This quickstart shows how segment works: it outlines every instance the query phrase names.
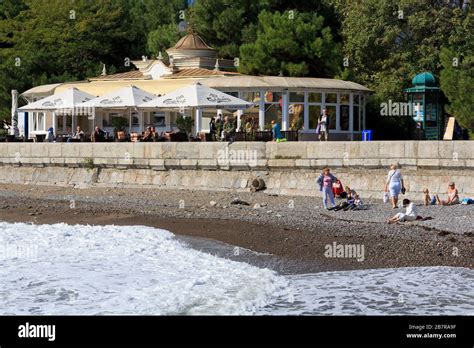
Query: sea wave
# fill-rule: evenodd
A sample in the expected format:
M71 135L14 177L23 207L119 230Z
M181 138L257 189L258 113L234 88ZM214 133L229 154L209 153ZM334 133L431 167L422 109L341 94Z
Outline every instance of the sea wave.
M175 239L171 232L144 226L89 226L60 224L48 225L13 224L0 222L0 314L45 314L49 315L142 314L160 315L193 314L209 315L218 314L252 314L258 309L271 304L288 289L288 280L267 269L261 269L248 264L216 257L190 248Z
M424 267L328 272L308 274L280 275L271 270L209 254L192 248L167 231L145 226L93 226L58 224L43 225L0 222L0 314L5 315L262 315L431 315L474 315L474 270L451 267Z

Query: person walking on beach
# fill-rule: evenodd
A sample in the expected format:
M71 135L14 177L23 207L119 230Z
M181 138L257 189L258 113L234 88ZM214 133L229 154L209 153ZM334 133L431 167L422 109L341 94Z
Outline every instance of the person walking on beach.
M328 196L331 204L331 208L335 207L334 195L333 194L332 188L333 184L337 181L337 179L334 175L330 173L330 169L328 168L324 168L322 172L316 181L319 186L323 196L323 207L328 210L327 201Z
M400 192L405 193L405 188L403 178L399 168L397 164L392 164L389 171L386 183L385 182L384 192L390 192L391 201L393 209L397 208L398 201L398 197Z
M329 116L327 112L327 109L323 109L321 117L318 120L319 140L322 141L322 140L326 141L328 140L329 122Z
M415 204L408 199L404 199L402 203L405 208L406 206L406 212L404 213L398 213L394 216L388 219L386 223L392 223L417 220L418 214L418 209Z

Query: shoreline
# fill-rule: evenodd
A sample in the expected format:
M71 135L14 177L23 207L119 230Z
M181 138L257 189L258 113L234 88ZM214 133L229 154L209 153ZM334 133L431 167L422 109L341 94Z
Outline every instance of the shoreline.
M176 235L207 239L265 254L271 254L276 258L279 270L284 273L309 273L325 271L426 266L448 266L473 268L473 236L468 232L456 233L430 227L405 224L388 225L374 221L361 222L350 218L353 213L369 214L371 209L380 209L375 202L368 211L336 213L332 215L327 211L309 206L309 202L320 202L314 198L284 197L259 193L237 194L242 201L248 201L250 205L230 204L233 196L227 193L180 191L171 192L125 189L80 189L22 185L14 186L0 185L0 221L45 224L63 223L87 225L143 225L168 230ZM362 262L353 257L325 257L326 245L363 245L365 254ZM254 209L252 200L260 202L265 207ZM294 204L293 209L286 206L288 200ZM392 210L387 208L387 214L393 214Z

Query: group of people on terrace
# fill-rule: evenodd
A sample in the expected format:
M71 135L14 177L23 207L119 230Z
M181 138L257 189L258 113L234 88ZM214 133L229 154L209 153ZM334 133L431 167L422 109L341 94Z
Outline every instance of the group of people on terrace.
M120 141L162 141L165 139L164 134L158 134L154 126L148 126L145 131L140 134L131 131L128 136L124 130L115 130L114 134L110 134L97 125L89 136L78 125L74 133L61 136L55 136L53 127L49 128L45 137L44 141L49 142L61 141L74 142L81 142L85 141L100 142L113 140ZM237 138L235 133L245 134L245 140L250 141L254 141L258 140L256 135L259 130L258 120L254 117L248 118L242 122L238 128L234 117L228 116L223 117L220 112L216 117L211 118L209 124L209 133L206 141L228 141L233 142ZM328 139L330 117L328 113L327 109L323 109L321 114L318 119L316 132L320 141L327 141ZM269 126L271 129L271 138L265 138L272 141L279 142L287 141L278 120L271 120ZM196 140L202 140L197 137Z
M159 134L154 126L147 126L145 131L140 135L133 132L128 137L125 131L117 130L114 135L113 139L119 141L124 141L128 140L135 141L146 142L163 141L164 137L163 134ZM68 143L73 142L82 142L86 141L97 142L103 142L109 139L111 139L109 134L100 127L98 126L95 127L93 132L89 136L82 130L80 126L77 126L75 132L63 138L65 138ZM54 142L58 140L56 136L54 135L54 131L52 127L50 127L45 138L44 142Z
M329 168L324 168L320 175L317 177L316 182L322 194L322 201L324 209L337 211L342 210L346 211L351 210L366 209L356 191L347 186L343 187L341 180L332 174ZM404 180L399 165L391 164L384 186L383 193L384 204L390 202L393 209L405 207L406 213L398 213L387 220L388 223L392 223L427 219L418 215L418 209L415 203L407 199L403 199L402 204L398 204L400 194L405 194L406 190ZM438 193L430 197L428 189L423 190L424 205L439 205L446 206L460 204L459 194L454 182L448 183L447 200L440 199ZM335 198L344 199L336 205ZM464 201L468 202L473 200L466 198Z
M234 123L233 119L227 116L222 119L222 114L218 114L217 118L211 118L209 125L209 130L211 140L214 141L220 140L227 141L233 141L233 137L236 131L236 127Z

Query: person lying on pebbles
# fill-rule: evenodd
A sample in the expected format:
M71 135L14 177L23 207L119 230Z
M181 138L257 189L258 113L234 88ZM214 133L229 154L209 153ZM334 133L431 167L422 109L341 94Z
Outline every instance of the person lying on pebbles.
M408 221L413 221L417 219L418 213L418 209L415 204L408 199L403 199L402 203L404 208L405 206L406 208L406 212L404 213L398 213L392 217L387 220L387 223L392 223Z

